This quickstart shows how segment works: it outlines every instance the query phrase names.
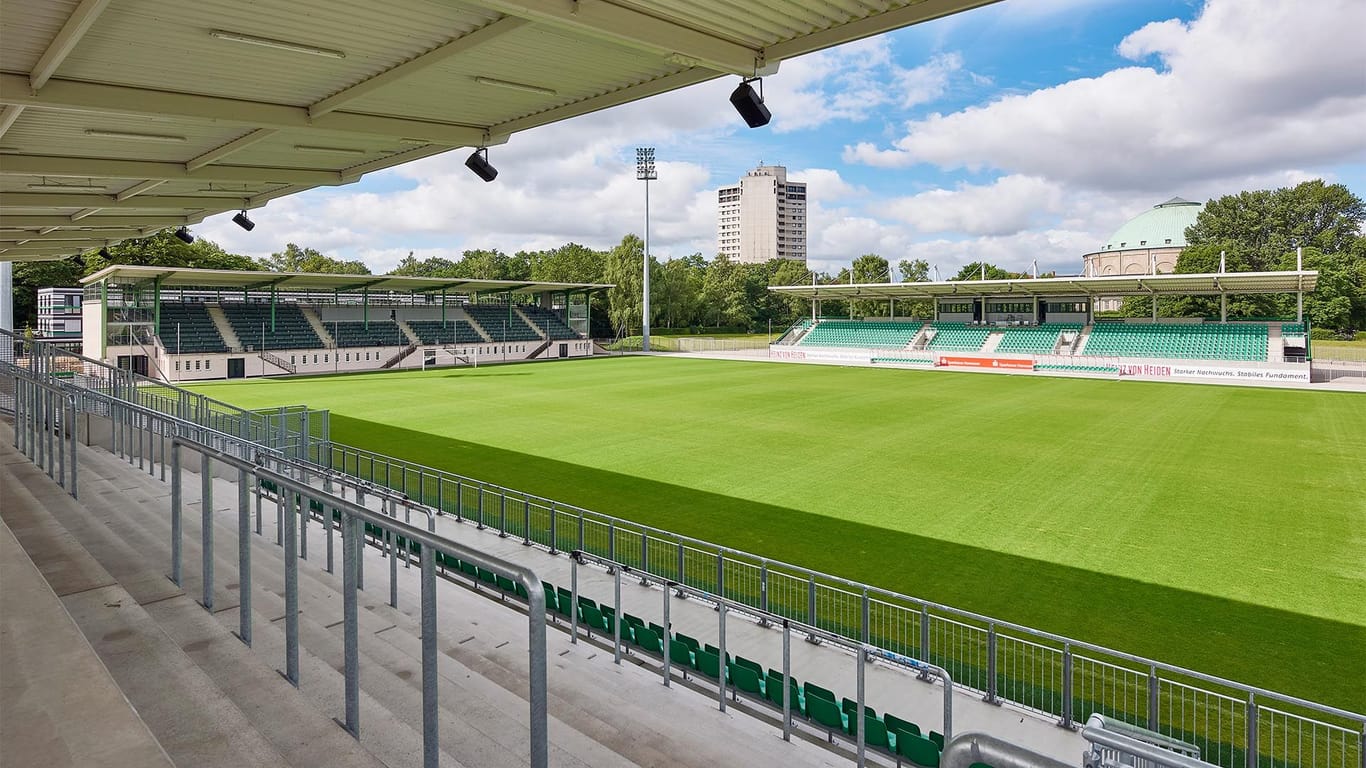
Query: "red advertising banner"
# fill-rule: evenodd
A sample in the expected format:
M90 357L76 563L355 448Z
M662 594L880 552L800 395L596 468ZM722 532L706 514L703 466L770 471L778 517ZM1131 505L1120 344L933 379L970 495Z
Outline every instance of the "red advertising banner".
M969 367L976 368L1022 370L1034 370L1034 360L1028 359L985 357L972 357L950 356L945 355L937 358L935 362L935 366Z

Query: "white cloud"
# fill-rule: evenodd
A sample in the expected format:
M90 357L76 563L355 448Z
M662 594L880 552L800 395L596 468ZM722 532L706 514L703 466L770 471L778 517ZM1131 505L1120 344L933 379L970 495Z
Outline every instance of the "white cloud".
M996 169L1007 173L1033 175L1070 186L1156 192L1184 184L1248 173L1266 173L1366 156L1366 88L1366 47L1360 44L1358 31L1366 27L1366 5L1356 0L1333 0L1304 4L1264 0L1211 0L1193 22L1159 21L1135 31L1118 44L1120 54L1140 62L1155 58L1153 66L1132 66L1020 95L1010 95L987 104L907 123L906 134L887 149L865 142L846 147L845 161L892 168L928 163L947 169Z
M876 212L907 223L920 232L956 232L972 235L1003 235L1015 233L1035 225L1042 214L1060 212L1063 192L1059 185L1035 176L1010 175L999 178L989 185L960 184L953 190L939 189L926 191L912 196L897 198L875 206Z

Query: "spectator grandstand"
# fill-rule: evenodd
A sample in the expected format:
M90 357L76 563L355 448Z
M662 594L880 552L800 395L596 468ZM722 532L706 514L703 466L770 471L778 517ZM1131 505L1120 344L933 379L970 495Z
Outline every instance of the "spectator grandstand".
M204 304L192 302L188 303L168 302L162 304L157 332L168 351L179 353L226 353L228 348Z
M469 304L464 307L465 311L490 340L498 342L507 341L541 341L541 335L524 321L519 313L513 311L511 305L501 304Z
M1044 324L1039 326L1015 327L1006 329L1002 338L995 351L1003 353L1038 354L1049 354L1055 351L1060 337L1064 331L1080 332L1084 326L1074 324Z
M548 338L552 340L569 340L583 338L581 334L575 331L566 324L559 314L551 310L535 305L523 305L518 308L536 328Z
M363 347L389 347L406 346L410 342L395 322L389 321L358 322L350 321L329 324L328 330L332 330L336 346L344 348Z
M465 320L454 320L444 323L438 320L408 320L407 323L422 344L476 344L488 341Z
M822 320L803 337L800 343L811 346L879 347L904 348L920 331L925 323L917 322L839 320Z
M261 303L233 302L223 302L220 306L232 329L245 348L265 350L309 349L322 348L324 344L298 306L288 302L280 302L273 305Z
M84 279L87 306L100 308L82 328L81 344L91 356L170 380L183 381L268 375L324 373L590 356L594 345L586 339L591 294L611 287L606 285L387 276L367 276L303 273L272 273L269 283L261 283L262 273L114 265ZM111 337L107 331L117 322L120 331Z
M1228 361L1266 361L1268 352L1268 326L1264 323L1175 323L1165 324L1102 322L1095 325L1082 351L1089 355L1106 355L1124 357L1198 359Z
M981 349L989 333L987 328L976 326L969 326L962 323L936 322L931 324L933 332L925 348L940 351L976 351Z

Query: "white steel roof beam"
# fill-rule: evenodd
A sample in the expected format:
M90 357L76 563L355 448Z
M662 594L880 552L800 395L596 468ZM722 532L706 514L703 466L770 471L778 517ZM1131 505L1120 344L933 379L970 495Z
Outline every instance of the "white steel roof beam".
M278 131L274 129L257 129L247 134L187 161L186 170L193 171L215 162L241 149L251 146L275 135Z
M339 185L348 182L339 171L303 169L286 169L252 166L209 165L194 171L188 171L183 163L146 161L97 159L52 156L0 154L0 175L19 175L56 177L167 180L187 180L242 183L272 183L302 185Z
M117 201L124 201L136 196L140 195L165 183L165 180L146 180L125 189L114 196Z
M29 84L34 92L42 89L110 2L110 0L83 0L74 11L39 59L29 76Z
M501 135L511 134L544 124L575 117L595 111L641 99L716 78L716 72L705 68L697 67L579 101L490 127L490 132Z
M68 216L56 215L31 215L27 216L0 216L0 228L37 228L56 227L60 229L86 229L90 231L98 231L102 229L144 229L197 223L203 216L169 217L127 216L116 216L112 215L92 217L73 223Z
M8 105L0 109L0 137L2 137L14 123L23 112L24 107L15 105Z
M409 138L456 146L476 146L484 140L485 130L481 127L375 115L335 112L315 118L310 117L307 108L218 97L67 80L52 80L41 93L32 93L24 76L7 73L0 75L0 104L69 111L174 117L264 128L309 129L395 138Z
M663 59L675 54L696 61L699 65L718 72L750 75L765 65L765 52L629 8L599 0L578 0L572 3L561 0L467 0L472 4L546 25L613 42L630 48L660 54Z
M765 51L770 60L779 61L901 28L950 15L963 11L992 4L1000 0L924 0L897 8L883 11L771 46Z
M450 41L315 103L308 108L309 115L314 118L328 114L348 103L427 68L442 62L517 29L526 24L525 19L506 17Z
M226 190L216 196L154 196L150 195L120 200L116 196L102 194L0 192L0 209L8 210L15 209L80 208L95 207L114 210L158 209L231 207L239 204L257 193L232 195Z

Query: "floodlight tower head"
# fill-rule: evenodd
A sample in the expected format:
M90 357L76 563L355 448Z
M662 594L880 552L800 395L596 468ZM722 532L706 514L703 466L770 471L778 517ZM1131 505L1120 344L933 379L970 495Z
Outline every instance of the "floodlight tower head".
M655 163L655 151L653 147L636 148L636 161L637 179L646 181L658 179Z

